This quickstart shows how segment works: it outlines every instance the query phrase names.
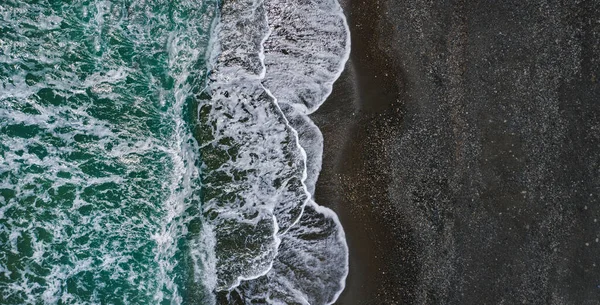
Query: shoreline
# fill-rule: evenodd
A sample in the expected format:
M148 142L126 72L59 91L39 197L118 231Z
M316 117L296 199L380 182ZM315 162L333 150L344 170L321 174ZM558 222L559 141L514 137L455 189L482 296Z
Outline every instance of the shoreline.
M384 175L386 166L385 153L385 140L390 129L400 124L398 99L401 91L396 81L397 76L388 59L378 49L378 38L377 29L380 13L375 4L349 0L342 3L350 29L352 50L346 68L335 84L332 93L320 109L310 116L323 133L324 141L323 165L316 188L315 201L335 211L339 218L346 233L346 239L349 249L349 271L345 288L335 305L394 303L400 301L396 294L389 291L397 290L403 299L410 298L411 291L397 286L398 274L407 274L401 281L414 281L415 271L394 265L396 258L412 256L411 250L400 245L411 243L410 236L404 229L389 225L382 207L390 205L385 190L390 179Z
M336 212L346 233L350 265L346 288L337 301L337 305L422 304L598 304L599 295L600 261L597 261L600 211L600 177L598 173L600 138L596 132L600 127L600 81L596 71L600 71L600 26L593 22L600 11L600 4L578 3L549 6L544 1L484 3L374 0L367 2L348 0L342 2L352 37L351 57L327 101L311 117L324 136L323 167L316 187L315 200Z

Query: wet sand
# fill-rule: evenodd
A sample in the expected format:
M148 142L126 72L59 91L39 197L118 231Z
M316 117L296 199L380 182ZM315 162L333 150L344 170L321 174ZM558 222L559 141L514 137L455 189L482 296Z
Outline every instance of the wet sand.
M325 140L323 167L316 191L316 201L336 210L345 229L350 250L350 270L347 287L336 304L600 304L600 129L600 23L600 4L591 2L548 4L542 1L504 1L500 3L453 1L348 1L344 6L352 32L352 55L329 100L311 117L322 130Z

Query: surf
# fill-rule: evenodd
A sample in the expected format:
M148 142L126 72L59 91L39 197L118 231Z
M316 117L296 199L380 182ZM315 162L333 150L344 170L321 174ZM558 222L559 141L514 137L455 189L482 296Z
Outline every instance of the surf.
M17 1L0 3L0 294L4 304L64 303L90 304L104 302L119 304L160 303L183 304L281 303L288 304L332 304L343 290L348 270L348 251L343 230L334 212L315 203L312 197L320 168L323 138L308 116L324 102L347 60L351 44L345 18L337 1L180 1L95 1L66 4L46 1L29 4Z
M321 133L308 116L322 104L330 93L333 82L339 77L349 56L350 44L348 27L339 3L332 1L249 1L240 2L224 1L213 36L217 42L212 49L211 76L204 96L200 97L199 120L203 127L199 139L203 161L212 156L218 157L203 165L203 187L210 196L204 197L204 215L216 236L212 261L216 262L216 303L332 304L343 290L348 270L348 251L343 230L334 212L316 204L311 198L320 168L323 142ZM240 198L229 194L244 194Z
M181 245L187 238L189 224L199 216L189 207L199 203L194 190L199 188L197 161L198 149L185 115L194 92L199 90L205 77L204 58L216 5L213 1L176 3L158 1L100 1L67 3L47 1L28 3L7 0L0 5L0 143L0 299L3 304L73 303L80 304L105 303L123 304L162 303L181 304L185 296L186 255Z

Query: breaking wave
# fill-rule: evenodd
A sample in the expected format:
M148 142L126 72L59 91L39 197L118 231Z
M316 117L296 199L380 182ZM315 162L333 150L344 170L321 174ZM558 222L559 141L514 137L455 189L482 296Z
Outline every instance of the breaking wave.
M9 0L0 2L0 303L5 304L188 304L332 304L343 290L348 268L348 251L343 230L334 212L313 202L312 196L321 166L323 137L309 117L325 100L348 59L351 41L343 12L336 0L182 0L102 0L62 2L45 0L32 2Z
M349 55L349 32L343 13L337 1L312 1L247 0L224 2L218 24L215 29L211 75L206 89L200 97L198 138L202 157L203 215L215 235L214 252L204 265L214 265L214 286L219 304L332 304L343 289L348 266L348 252L342 227L333 212L316 204L311 198L321 165L323 139L321 133L308 116L322 104L330 93L333 82L338 78Z

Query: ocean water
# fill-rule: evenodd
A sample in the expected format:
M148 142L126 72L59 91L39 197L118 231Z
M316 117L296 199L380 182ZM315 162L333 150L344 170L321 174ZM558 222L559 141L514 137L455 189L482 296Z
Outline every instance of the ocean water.
M336 0L222 0L25 1L7 0L0 2L0 304L332 304L343 289L349 260L343 229L334 213L311 200L321 163L323 137L308 116L324 102L348 57L350 43L347 23Z

